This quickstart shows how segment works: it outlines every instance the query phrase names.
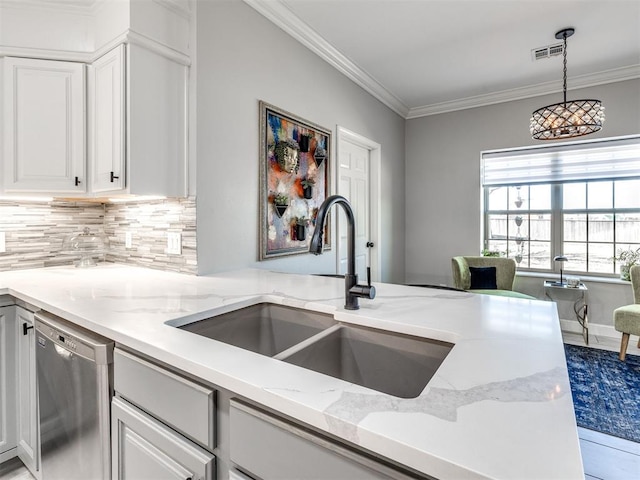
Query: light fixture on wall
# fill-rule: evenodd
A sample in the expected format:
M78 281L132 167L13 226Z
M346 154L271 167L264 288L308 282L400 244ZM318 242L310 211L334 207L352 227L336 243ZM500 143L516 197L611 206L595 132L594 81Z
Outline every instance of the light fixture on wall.
M563 50L563 87L564 101L560 103L549 105L534 111L530 120L530 131L533 139L544 140L550 140L576 137L600 131L605 118L604 109L600 100L590 99L567 101L567 38L574 34L575 28L566 28L555 33L555 39L562 39L564 43Z

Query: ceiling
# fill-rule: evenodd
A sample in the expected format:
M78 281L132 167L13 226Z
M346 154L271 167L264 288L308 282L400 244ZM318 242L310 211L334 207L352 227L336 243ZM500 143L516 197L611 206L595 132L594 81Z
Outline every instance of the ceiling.
M572 89L640 77L640 0L274 0L243 0L317 53L405 118L411 118L562 91L562 55L533 61L531 50L560 42L554 36L557 30L570 26L577 31L568 41L568 82L569 98Z

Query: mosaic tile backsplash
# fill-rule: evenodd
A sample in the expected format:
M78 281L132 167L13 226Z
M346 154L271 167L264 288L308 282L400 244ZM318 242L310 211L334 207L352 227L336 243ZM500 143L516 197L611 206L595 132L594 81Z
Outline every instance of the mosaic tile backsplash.
M197 274L196 239L196 207L195 198L181 199L168 199L127 203L100 203L65 201L37 202L0 200L0 232L4 232L6 252L0 254L0 271L66 265L72 265L78 258L63 249L64 240L70 235L79 234L87 226L94 235L105 235L109 240L109 248L103 258L108 262L121 263L191 274ZM180 255L167 254L167 232L180 232L182 239L182 251ZM131 248L125 248L125 235L129 231L131 235Z
M104 214L104 231L110 242L110 248L106 260L112 262L134 265L191 274L197 274L196 237L196 206L195 197L185 199L168 199L149 202L106 204ZM178 255L166 253L168 232L181 233L182 254ZM125 246L125 232L131 232L131 249Z

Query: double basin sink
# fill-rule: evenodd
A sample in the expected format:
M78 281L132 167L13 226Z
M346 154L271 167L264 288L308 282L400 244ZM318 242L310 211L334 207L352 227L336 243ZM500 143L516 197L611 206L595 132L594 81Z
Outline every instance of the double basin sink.
M269 303L261 303L177 327L187 331L295 365L401 398L415 398L420 394L454 345L446 342L393 333L381 330L339 323L330 315L317 312Z

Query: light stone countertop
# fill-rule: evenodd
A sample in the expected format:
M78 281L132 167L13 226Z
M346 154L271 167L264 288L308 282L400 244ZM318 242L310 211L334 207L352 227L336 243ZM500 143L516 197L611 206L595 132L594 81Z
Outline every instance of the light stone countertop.
M248 270L199 277L119 265L104 265L86 269L61 267L0 273L0 294L8 294L110 338L115 341L298 420L335 435L405 465L438 478L555 479L576 479L584 477L568 376L556 306L551 302L489 296L435 289L376 283L377 295L374 301L360 300L361 309L354 312L344 310L344 280L332 278ZM450 342L456 344L419 397L404 400L187 332L165 324L172 320L202 319L260 301L265 301L334 314L335 320Z

